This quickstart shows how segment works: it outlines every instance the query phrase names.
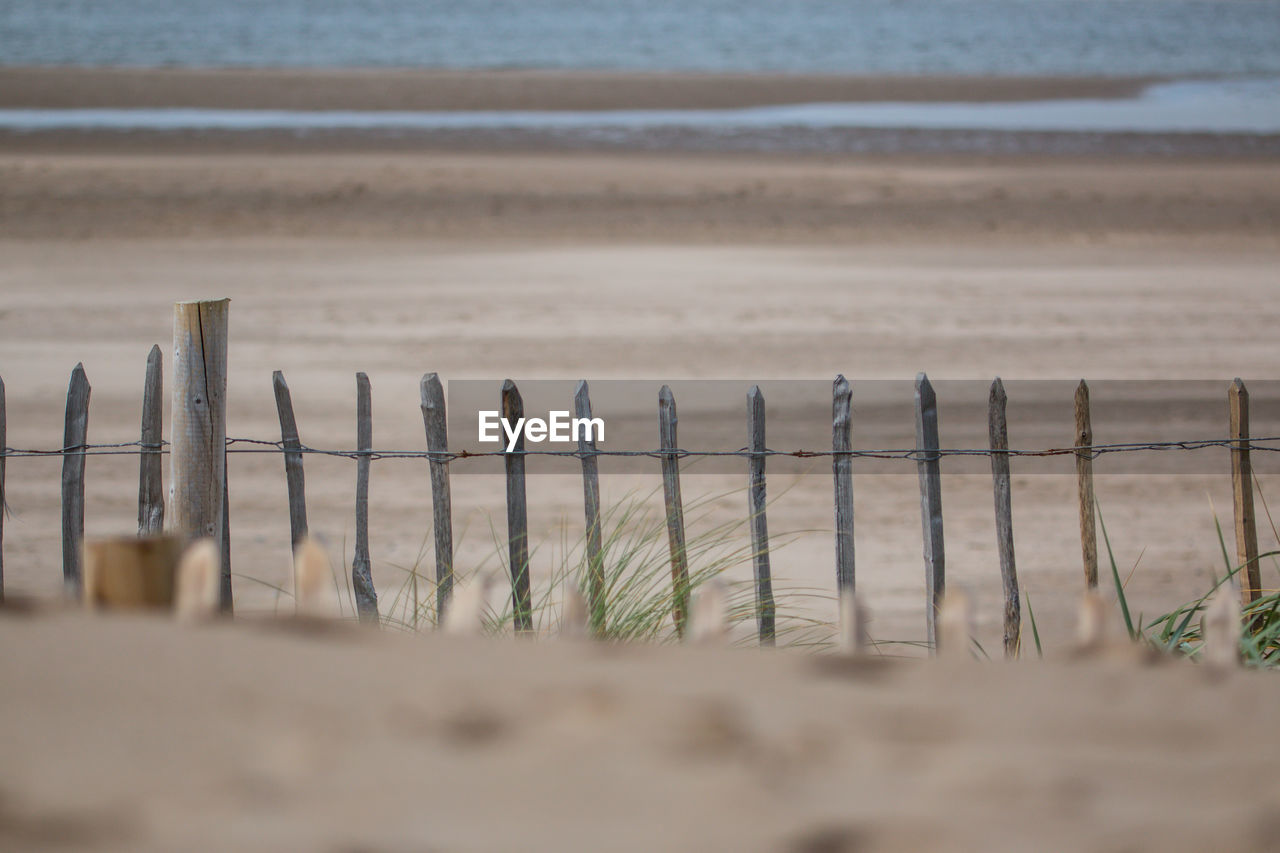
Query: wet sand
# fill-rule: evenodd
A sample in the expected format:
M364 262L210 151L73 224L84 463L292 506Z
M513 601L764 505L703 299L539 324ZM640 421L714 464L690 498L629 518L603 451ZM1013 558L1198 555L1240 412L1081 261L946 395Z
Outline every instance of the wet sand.
M31 67L0 67L0 107L194 107L243 109L478 110L567 110L725 108L782 104L863 101L1019 101L1065 98L1115 98L1132 96L1158 78L970 77L866 77L803 75L510 71L207 69L158 69Z

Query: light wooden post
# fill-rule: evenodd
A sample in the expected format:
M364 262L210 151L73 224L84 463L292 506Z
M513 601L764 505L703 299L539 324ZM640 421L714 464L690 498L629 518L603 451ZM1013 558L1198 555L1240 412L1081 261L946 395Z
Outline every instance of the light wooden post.
M1230 437L1234 443L1231 452L1234 504L1234 520L1238 563L1241 567L1238 576L1240 581L1243 606L1247 607L1259 598L1261 586L1256 527L1253 499L1253 482L1250 456L1249 397L1247 389L1240 378L1236 378L1228 389Z
M833 462L837 598L855 590L854 518L853 507L852 457L848 455L851 450L851 406L852 392L848 382L843 375L838 375L833 384Z
M587 597L589 624L592 635L603 636L606 625L605 581L603 564L598 463L594 454L597 449L593 431L588 427L577 434L578 446L583 474L584 509L586 529L587 583ZM593 419L588 384L582 379L575 389L575 417L588 424Z
M945 564L941 491L938 419L936 395L925 373L919 373L915 383L916 448L918 455L918 475L921 498L921 510L926 588L926 623L928 644L936 653L938 609L945 593Z
M360 621L376 625L379 621L377 597L372 578L368 538L368 499L372 443L371 389L367 374L360 372L356 374L357 394L357 447L358 451L355 517L355 544L352 571L352 582L355 600Z
M767 504L765 470L766 461L765 418L765 404L759 386L752 386L747 397L749 448L751 455L749 465L749 498L750 520L759 640L761 646L773 646L775 642L775 603L772 591L769 543L766 513Z
M225 561L230 542L224 541L226 481L226 381L229 299L174 304L173 383L170 467L170 510L172 529L185 540L212 537ZM230 609L230 577L222 577L222 609Z
M1082 378L1076 388L1074 401L1076 464L1077 472L1080 532L1083 564L1087 589L1096 589L1098 582L1098 559L1096 533L1096 519L1092 456L1093 435L1091 425L1090 397L1087 383Z
M659 392L659 429L666 523L670 550L673 591L673 617L678 637L684 638L688 618L690 597L685 530L680 482L677 434L678 418L675 400L669 386L663 385Z
M440 458L432 458L429 463L432 494L437 586L436 601L437 625L441 625L452 595L453 581L453 556L450 483L448 461L444 456L448 453L446 404L442 385L436 373L426 373L420 383L421 406L429 454L440 454Z
M527 506L525 477L524 434L521 430L512 452L506 452L504 460L506 473L509 561L512 583L512 600L516 632L523 633L532 632L532 623L529 567ZM523 418L523 402L516 385L509 379L504 382L501 394L501 416L513 425Z
M164 499L162 461L163 412L162 385L162 354L158 345L153 345L147 357L141 426L139 477L138 536L160 535L163 531L164 521Z
M1015 562L1011 502L1011 477L1006 412L1007 396L1001 380L997 377L991 385L989 400L989 432L994 493L996 533L1004 596L1004 651L1007 659L1018 656L1020 644L1020 595Z
M304 468L300 440L289 389L282 372L278 370L273 372L273 388L281 430L281 443L284 450L284 457L290 521L291 543L291 553L296 554L299 547L307 537L308 527L306 508Z
M64 584L71 594L78 597L82 588L84 513L84 482L86 459L88 410L91 390L82 364L77 364L72 373L68 390L64 426L62 485L62 540Z

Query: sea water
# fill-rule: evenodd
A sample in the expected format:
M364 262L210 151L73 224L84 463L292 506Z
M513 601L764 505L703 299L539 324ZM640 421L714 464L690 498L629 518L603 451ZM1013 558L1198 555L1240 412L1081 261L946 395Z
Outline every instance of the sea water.
M1280 76L1280 0L448 0L0 0L0 65L271 66L588 69L927 74L1072 75L1193 77L1211 75Z

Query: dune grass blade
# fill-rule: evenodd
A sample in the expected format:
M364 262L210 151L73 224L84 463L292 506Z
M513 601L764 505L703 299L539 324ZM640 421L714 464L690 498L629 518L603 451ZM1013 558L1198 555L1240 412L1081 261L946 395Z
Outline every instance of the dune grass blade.
M1028 612L1032 630L1033 637L1038 658L1043 659L1043 649L1033 608L1030 595L1024 594L1027 604Z
M1118 568L1101 511L1099 508L1098 518L1101 531L1102 531L1119 603L1130 638L1135 640L1139 639L1139 633L1135 628L1131 616L1124 587L1119 576Z

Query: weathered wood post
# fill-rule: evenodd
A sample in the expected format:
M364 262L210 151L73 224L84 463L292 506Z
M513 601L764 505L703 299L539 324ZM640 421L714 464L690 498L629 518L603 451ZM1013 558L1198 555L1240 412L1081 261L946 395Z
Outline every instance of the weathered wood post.
M509 559L512 583L512 600L516 632L523 633L532 632L532 627L528 543L528 530L525 473L524 434L521 429L513 450L504 454L506 476ZM501 416L510 424L514 425L524 417L522 398L514 382L507 378L503 385L501 395Z
M833 384L833 462L837 598L855 590L855 563L853 497L851 442L851 408L852 392L849 384L843 375L838 375Z
M991 385L989 397L989 432L994 493L996 533L1004 596L1004 650L1006 658L1017 657L1020 647L1020 595L1015 563L1011 502L1011 477L1006 412L1007 396L1001 380L998 376Z
M428 450L431 455L429 464L432 495L437 587L436 596L436 609L437 625L442 625L445 611L451 599L453 584L453 556L450 482L449 478L446 404L442 385L437 374L433 372L423 375L420 384L421 406Z
M7 504L5 500L5 480L7 456L7 434L5 390L3 379L0 377L0 605L4 602L3 540L4 528L4 517L6 513Z
M768 533L766 513L767 502L765 473L766 455L764 398L758 386L752 386L747 397L749 448L751 454L749 464L749 496L750 520L759 639L761 646L773 646L775 642L775 603L772 591Z
M162 354L158 345L153 345L147 357L141 425L139 475L138 536L158 535L163 532L164 520L164 498L162 462L163 413L162 384Z
M230 579L226 574L230 542L225 540L226 458L226 379L229 299L175 303L174 313L173 376L170 503L171 524L175 532L186 539L213 537L223 557L224 575L221 580L221 608L231 610Z
M226 544L221 550L221 559L219 585L219 610L228 615L232 614L234 610L233 596L231 584L231 550L230 519L228 461L224 455L223 478L222 514L222 542Z
M1247 389L1240 378L1235 378L1228 391L1230 437L1233 443L1231 454L1234 503L1234 520L1238 563L1241 567L1238 575L1241 588L1243 606L1247 607L1259 598L1261 586L1256 526L1253 498L1253 481L1250 454L1249 397Z
M673 598L673 617L678 637L683 638L687 624L690 594L685 529L680 481L677 433L678 419L676 405L671 389L664 384L659 392L659 435L664 494L664 504L671 562Z
M945 568L937 402L934 390L925 373L919 373L915 382L916 444L920 493L926 588L926 622L928 643L936 654L938 609L945 592Z
M273 388L281 430L281 444L284 450L284 456L290 520L291 544L291 553L296 553L299 546L307 537L308 527L306 508L304 468L300 440L289 389L282 372L278 370L273 372Z
M1096 533L1096 518L1092 457L1093 436L1092 432L1089 389L1085 381L1081 379L1075 392L1074 405L1076 462L1079 509L1079 521L1084 572L1087 589L1095 589L1098 583L1098 559Z
M589 626L592 634L598 637L604 634L606 624L605 581L603 564L598 463L595 454L597 448L593 430L588 426L576 434L583 475L584 507L586 529L587 595ZM575 391L575 417L589 425L592 418L592 411L587 380L580 380Z
M84 514L84 482L86 459L88 410L91 390L82 364L77 364L72 373L68 389L64 426L62 485L62 540L64 584L69 593L78 597L82 589Z
M354 556L352 568L352 583L357 610L360 621L376 625L379 621L377 597L372 578L368 536L368 499L372 444L371 388L367 375L362 371L356 374L357 394L357 448L358 452L355 518L356 523Z

